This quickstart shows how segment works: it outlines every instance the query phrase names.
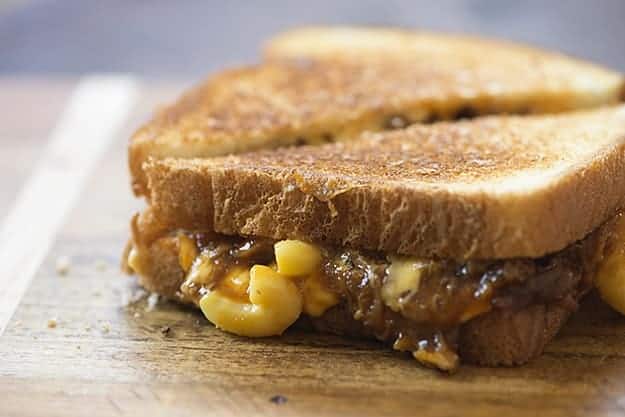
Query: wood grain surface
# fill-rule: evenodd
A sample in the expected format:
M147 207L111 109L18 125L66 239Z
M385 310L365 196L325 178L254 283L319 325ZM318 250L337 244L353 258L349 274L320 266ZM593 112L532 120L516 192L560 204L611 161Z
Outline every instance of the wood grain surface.
M592 295L541 357L524 367L490 369L465 366L455 375L449 376L419 367L409 356L388 350L374 342L346 340L335 336L308 334L295 328L279 339L250 340L218 332L196 311L151 298L119 271L120 255L125 242L129 217L145 203L132 198L128 183L125 148L128 135L156 103L169 99L180 87L150 84L124 129L96 167L77 206L72 210L0 340L0 416L156 416L165 415L188 416L213 415L326 416L528 416L625 415L625 319L608 309ZM32 152L44 144L51 119L38 115L19 114L3 125L2 161L12 160L27 140L32 144ZM33 105L46 103L52 113L61 108L73 83L37 83L37 95L20 97ZM13 166L0 165L0 188L24 181ZM70 257L70 272L63 276L56 271L56 260L64 255ZM5 96L0 96L0 110L12 107ZM37 245L37 230L27 230L33 245ZM11 204L1 201L0 208L6 211ZM9 118L0 111L3 124ZM57 327L47 325L54 317ZM27 139L18 139L20 130Z

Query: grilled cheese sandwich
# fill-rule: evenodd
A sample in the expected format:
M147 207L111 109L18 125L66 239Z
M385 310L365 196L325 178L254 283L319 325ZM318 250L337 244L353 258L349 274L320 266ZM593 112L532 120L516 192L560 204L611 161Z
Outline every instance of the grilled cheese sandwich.
M576 307L579 300L596 283L604 299L621 310L625 303L621 285L623 226L620 210L625 206L625 108L617 104L624 84L622 75L557 54L506 43L453 36L355 28L316 28L292 31L269 42L263 64L217 74L167 108L136 133L130 142L129 157L135 193L146 196L150 206L133 220L127 263L145 288L184 303L196 305L219 328L242 336L259 337L279 335L298 320L320 331L377 338L429 366L452 372L461 360L486 365L516 365L538 355ZM571 110L604 107L575 113Z

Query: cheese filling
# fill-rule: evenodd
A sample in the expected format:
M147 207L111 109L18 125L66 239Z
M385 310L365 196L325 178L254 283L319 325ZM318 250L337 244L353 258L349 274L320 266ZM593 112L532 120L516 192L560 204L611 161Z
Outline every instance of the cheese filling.
M623 314L625 314L625 217L621 212L618 217L612 233L611 241L605 258L598 268L595 284L602 299L613 308Z
M214 240L204 247L187 234L178 233L179 264L187 277L181 287L182 293L198 304L206 318L218 328L241 336L258 337L280 335L303 314L312 317L320 317L329 309L340 303L346 293L328 283L341 281L346 286L371 286L368 270L384 276L378 298L394 315L391 321L404 322L403 316L408 315L428 329L437 325L444 328L457 325L491 310L496 278L489 277L488 283L462 279L440 280L442 268L440 261L391 256L379 265L366 257L360 262L358 252L336 252L297 240L284 240L273 243L251 239L244 241L218 243ZM394 346L396 350L410 351L420 363L451 371L457 366L458 356L447 344L443 334L435 330L425 330L429 336L407 334L397 327ZM353 318L367 322L368 311L357 308ZM365 274L350 284L351 275L360 268ZM364 305L365 309L377 308L372 305Z
M227 249L218 245L200 250L194 239L183 233L178 233L179 264L187 276L180 290L198 304L206 318L218 328L241 336L258 337L280 335L303 314L312 317L320 317L328 310L341 302L340 292L329 287L324 267L330 254L319 247L299 240L284 240L274 243L272 256L257 247L267 246L266 242L249 241L238 246L238 252L250 251L248 259L233 256L233 244ZM401 312L401 298L418 289L421 275L429 262L392 257L388 272L388 276L382 288L382 300L394 311ZM433 346L427 343L417 345L410 343L400 333L393 347L398 350L409 350L420 363L446 370L453 370L458 364L458 356L441 339ZM336 272L349 269L349 265L343 263L333 267ZM473 308L470 317L489 310L487 308L477 309ZM260 264L251 261L264 258L268 263ZM224 257L226 251L230 256Z
M457 366L458 331L463 324L495 309L518 310L532 304L562 303L571 307L591 285L594 277L604 299L618 310L625 312L625 256L625 221L619 215L584 239L558 252L539 259L520 259L469 261L422 259L319 246L296 240L275 241L198 232L180 232L165 237L162 242L175 242L179 266L184 276L177 295L181 300L197 304L208 320L221 329L241 336L260 337L280 335L302 315L310 317L311 323L323 331L337 331L362 326L366 334L393 343L394 349L411 352L420 363L451 371ZM127 260L128 265L140 275L151 276L152 261L148 244L141 241L140 234L134 231L134 243ZM345 313L350 316L354 323L343 322L332 328L333 317Z
M317 317L339 302L339 295L325 287L320 275L321 253L317 247L300 241L292 240L285 240L275 243L274 250L275 262L267 265L254 264L250 267L238 264L228 267L219 278L221 264L214 262L214 255L207 251L200 254L191 239L183 234L178 237L180 250L179 255L180 265L187 275L182 291L193 293L196 288L199 296L199 305L206 318L219 328L242 336L259 337L279 335L298 319L301 313Z

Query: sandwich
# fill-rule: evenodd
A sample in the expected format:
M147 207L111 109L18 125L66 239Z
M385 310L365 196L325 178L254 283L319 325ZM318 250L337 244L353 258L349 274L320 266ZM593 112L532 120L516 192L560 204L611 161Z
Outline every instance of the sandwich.
M154 159L145 164L150 206L133 220L128 264L144 287L170 298L199 306L210 321L228 332L251 337L279 335L303 315L320 331L381 339L401 351L410 351L419 362L445 370L454 370L460 360L489 366L521 364L540 353L571 313L601 271L625 266L619 246L625 243L620 208L625 206L625 106L562 115L485 117L474 120L412 127L394 132L366 133L358 141L260 151L209 159Z
M167 298L199 307L210 322L227 332L250 337L278 336L297 322L319 331L381 340L398 350L409 352L422 364L450 372L462 361L489 366L522 364L540 353L594 285L613 306L622 302L616 290L625 258L617 248L625 242L625 226L619 210L625 206L625 106L617 105L624 82L618 74L564 57L518 46L473 39L378 30L328 29L317 32L296 31L270 41L263 64L217 74L161 112L130 139L129 156L133 190L147 199L148 207L131 220L131 240L124 256L126 270L138 274L140 285ZM487 71L478 59L488 51L490 65L507 70ZM361 48L351 47L366 35Z
M230 70L214 75L159 112L133 136L128 150L133 189L137 195L147 195L146 180L142 166L150 158L203 158L278 147L354 140L362 132L404 128L411 124L463 119L490 114L531 114L554 113L617 103L622 97L625 85L621 74L558 54L509 43L474 38L393 30L345 28L317 28L287 32L268 42L265 48L265 61L254 66Z

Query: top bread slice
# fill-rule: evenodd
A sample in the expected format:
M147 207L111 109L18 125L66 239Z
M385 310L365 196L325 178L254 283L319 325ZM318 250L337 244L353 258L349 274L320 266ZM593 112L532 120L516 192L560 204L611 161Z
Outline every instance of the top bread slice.
M258 65L223 72L213 76L158 113L134 134L129 145L129 161L134 191L139 195L146 194L146 179L141 165L150 158L183 157L209 157L298 144L314 144L355 139L362 131L377 131L413 123L463 118L469 116L498 113L550 113L596 106L618 102L623 86L623 78L620 74L557 54L517 45L474 38L389 30L324 28L288 32L267 43L267 61Z
M625 205L625 105L603 109L548 116L494 116L459 122L418 125L399 131L365 134L357 141L324 145L295 147L201 160L168 159L152 160L145 165L149 186L151 212L167 227L284 239L293 239L415 256L459 259L484 258L538 257L561 249L588 234Z

